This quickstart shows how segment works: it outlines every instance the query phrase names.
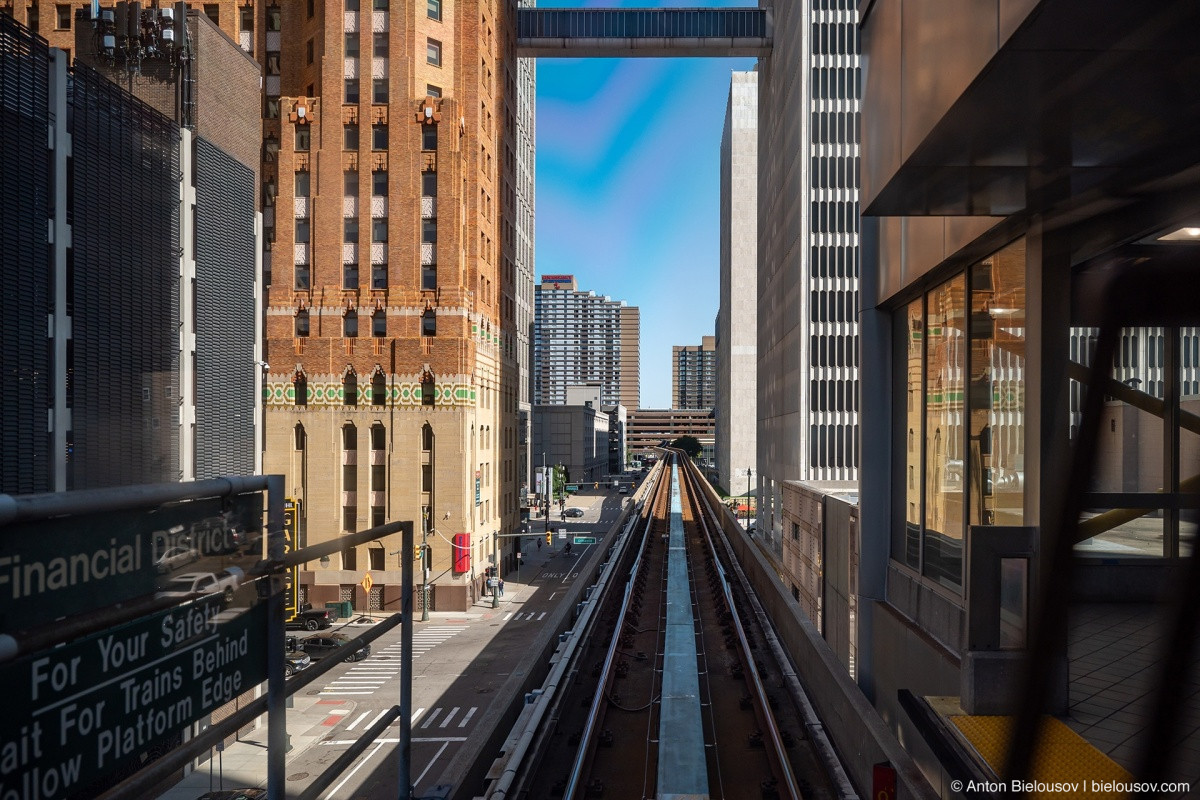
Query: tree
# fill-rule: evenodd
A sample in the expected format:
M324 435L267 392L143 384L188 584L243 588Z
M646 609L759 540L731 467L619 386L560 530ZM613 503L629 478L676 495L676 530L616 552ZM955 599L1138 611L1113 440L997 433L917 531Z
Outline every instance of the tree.
M702 453L702 445L696 437L689 435L685 435L674 440L670 446L674 448L683 450L690 458L695 459Z

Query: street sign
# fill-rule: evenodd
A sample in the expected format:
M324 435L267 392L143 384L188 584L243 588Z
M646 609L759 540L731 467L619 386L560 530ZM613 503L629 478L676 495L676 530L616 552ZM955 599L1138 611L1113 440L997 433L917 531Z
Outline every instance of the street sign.
M560 540L565 540L567 537L567 533L566 529L561 528L557 530L557 535Z
M181 605L43 652L35 653L0 668L0 685L10 687L4 714L0 716L0 741L5 742L0 763L0 796L45 799L96 795L90 785L140 768L147 752L266 679L266 648L261 643L267 620L267 604L261 603L229 620L221 610L220 596Z
M373 585L373 580L370 574L366 573L361 581L359 585L362 587L365 592L370 592Z
M597 538L589 536L574 536L573 543L577 545L592 545L597 543Z
M0 628L0 632L31 628L84 610L122 602L155 592L156 558L173 545L185 544L203 555L230 553L238 550L236 527L261 530L262 494L228 497L233 506L225 511L222 499L203 500L167 505L155 510L118 510L0 525Z

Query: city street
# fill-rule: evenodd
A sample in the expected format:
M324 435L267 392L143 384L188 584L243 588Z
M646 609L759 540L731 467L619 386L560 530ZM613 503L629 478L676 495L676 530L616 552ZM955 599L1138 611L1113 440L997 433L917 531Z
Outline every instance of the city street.
M558 632L549 630L568 588L603 545L575 545L569 555L556 535L551 546L545 545L544 534L525 538L523 566L505 575L505 592L494 609L491 596L479 598L467 613L431 613L429 622L414 622L413 647L412 776L419 798L440 782L457 782L458 777L447 773L455 756L477 734L481 743L509 700L499 692L512 674L529 670L528 657L541 650L541 642ZM322 679L295 696L287 722L293 748L286 765L288 794L298 794L400 698L401 635L399 626L373 643L371 655L360 662L339 664ZM265 778L265 726L221 753L163 796L164 800L193 800L208 789L261 786ZM396 788L399 726L395 721L321 797L329 800L388 795ZM584 516L552 521L552 530L566 529L570 535L604 536L619 516L625 497L609 491L572 497L571 504L584 510ZM348 634L361 626L356 624L344 627Z

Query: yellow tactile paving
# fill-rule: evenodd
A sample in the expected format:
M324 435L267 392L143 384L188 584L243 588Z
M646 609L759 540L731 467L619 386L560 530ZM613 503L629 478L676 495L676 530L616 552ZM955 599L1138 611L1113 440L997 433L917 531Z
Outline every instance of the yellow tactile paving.
M1044 717L1042 739L1035 755L1030 784L1023 787L1031 798L1104 798L1108 800L1125 795L1133 782L1132 775L1062 722L1052 717ZM1002 773L1014 718L1005 716L984 716L950 715L949 719L997 774ZM1010 790L1017 787L1003 787Z

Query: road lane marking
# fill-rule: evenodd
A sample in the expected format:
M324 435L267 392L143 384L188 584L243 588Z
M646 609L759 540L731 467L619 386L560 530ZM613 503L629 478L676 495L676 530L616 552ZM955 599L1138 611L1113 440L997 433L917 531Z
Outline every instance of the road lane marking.
M439 727L444 728L448 726L451 721L461 708L459 707L454 707L443 719L439 726Z
M420 783L433 765L447 748L449 746L449 742L444 742L437 752L423 771L413 782L413 787Z
M383 741L377 740L376 747L360 760L358 764L344 776L342 780L332 788L326 796L326 800L333 800L337 792L352 778L355 773L371 759L384 745Z
M471 707L470 709L460 722L457 727L462 728L466 726L476 712L478 707Z
M434 709L425 720L421 725L422 728L428 728L433 723L440 713L442 709L440 707Z
M542 620L547 614L549 612L541 612L541 614L537 617L538 621Z
M346 730L352 730L367 717L371 713L368 711L364 712L350 724L346 726Z
M367 727L369 728L377 723L381 720L383 716L389 713L390 709L384 709L378 713L378 714L371 722Z
M422 707L416 710L412 715L410 722L410 725L415 724L418 718L423 714L426 709Z

